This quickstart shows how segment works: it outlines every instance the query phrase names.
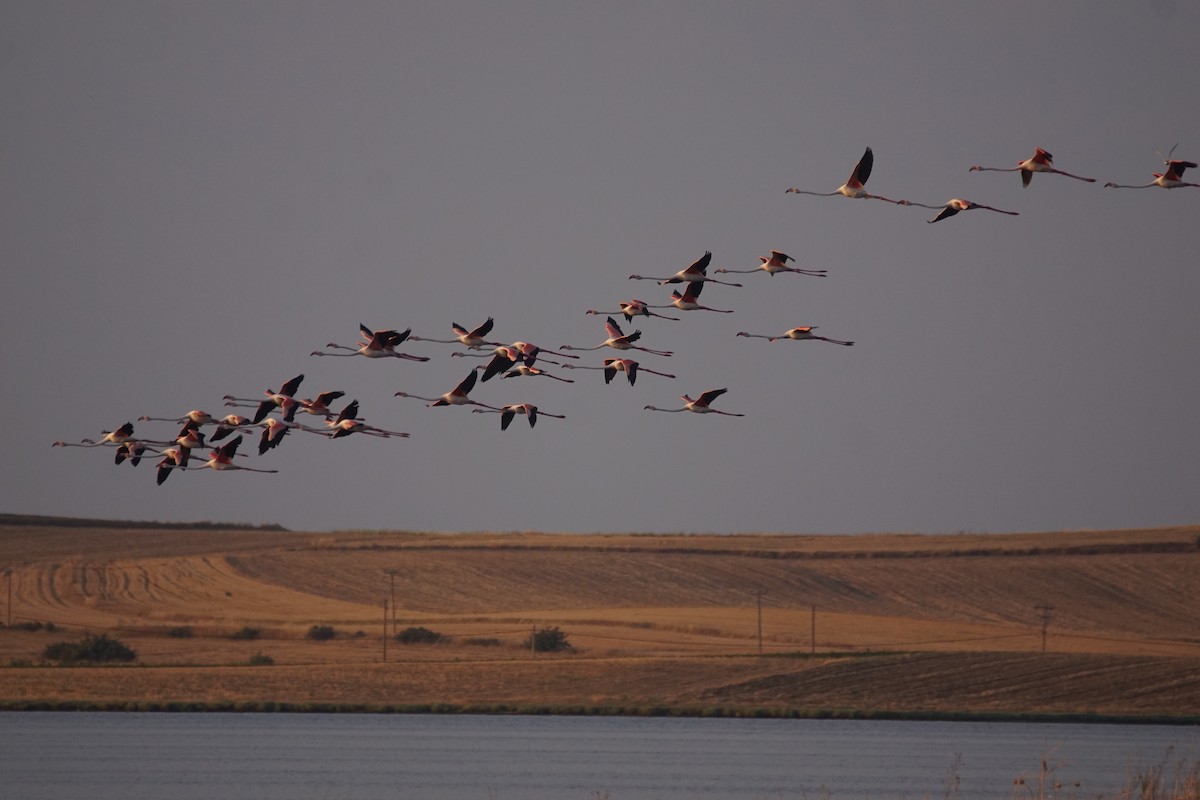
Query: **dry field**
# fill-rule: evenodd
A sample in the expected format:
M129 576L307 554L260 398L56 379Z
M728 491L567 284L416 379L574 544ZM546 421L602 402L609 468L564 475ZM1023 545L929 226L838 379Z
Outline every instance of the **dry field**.
M575 708L747 712L1029 713L1200 717L1200 528L997 535L721 536L662 535L448 534L405 532L311 533L261 530L70 526L0 517L0 603L0 703L225 704L285 703L407 707L440 704L477 708ZM106 632L137 650L136 666L74 668L40 666L46 644ZM534 627L559 626L576 651L533 656L523 644ZM435 645L401 645L389 634L419 625L448 637ZM304 635L315 624L336 628L334 640L314 643ZM52 623L57 630L20 631L22 623ZM245 627L261 631L256 641L232 638ZM246 665L259 652L275 660L272 666Z

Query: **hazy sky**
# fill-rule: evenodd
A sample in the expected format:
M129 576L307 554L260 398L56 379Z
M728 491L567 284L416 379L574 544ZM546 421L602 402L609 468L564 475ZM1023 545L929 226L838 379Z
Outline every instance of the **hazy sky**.
M1200 160L1200 5L1185 2L943 3L612 3L0 2L0 207L2 392L10 418L0 511L141 519L276 522L292 528L698 532L996 531L1149 526L1200 521L1199 259L1200 189L1105 190L1103 182L1147 183L1177 141L1176 157ZM494 340L589 346L604 340L603 319L583 313L634 297L665 304L671 288L626 280L629 273L671 274L711 249L714 267L749 268L774 247L829 277L743 275L744 288L708 286L701 301L736 313L683 312L681 321L635 319L646 346L676 351L674 358L635 354L646 366L679 376L605 384L599 371L560 372L576 384L523 377L480 384L471 397L490 404L528 401L568 418L500 430L498 418L392 396L397 389L430 396L450 390L478 361L449 357L455 346L416 342L404 348L432 361L309 358L327 342L353 343L359 323L437 338L495 317ZM153 464L112 466L112 450L51 448L149 414L224 413L222 395L253 396L304 372L300 397L342 388L372 424L411 432L410 440L292 435L275 451L242 462L281 473L180 473L156 487ZM1021 213L1013 217L977 210L928 226L932 211L871 201L784 194L786 187L834 191L869 145L876 155L868 190L935 205L957 196ZM1041 174L1024 190L1017 173L969 173L970 165L1013 166L1040 146L1054 154L1056 167L1099 179L1095 184ZM720 386L730 390L715 406L745 418L644 412ZM856 346L738 338L735 332L777 333L802 324ZM171 423L137 423L141 436L168 437Z

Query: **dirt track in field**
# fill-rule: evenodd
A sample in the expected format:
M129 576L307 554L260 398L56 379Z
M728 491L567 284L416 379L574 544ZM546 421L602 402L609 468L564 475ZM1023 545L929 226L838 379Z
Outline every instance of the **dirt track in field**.
M71 669L24 667L0 669L0 701L193 702L527 705L1011 712L1200 715L1200 528L1003 535L691 536L130 530L0 524L0 567L12 565L13 623L54 623L54 633L0 628L0 665L37 662L46 643L105 631L136 648L142 667ZM532 657L521 645L534 627L559 625L577 649L572 654ZM447 643L421 646L389 644L388 663L381 663L384 626L390 631L420 625L448 636ZM310 642L303 634L318 623L338 629L333 642ZM275 666L244 667L256 652L271 656ZM256 641L230 638L246 626L261 631ZM0 584L1 621L7 622L7 586ZM1043 652L1041 607L1051 607ZM762 591L761 640L755 593Z

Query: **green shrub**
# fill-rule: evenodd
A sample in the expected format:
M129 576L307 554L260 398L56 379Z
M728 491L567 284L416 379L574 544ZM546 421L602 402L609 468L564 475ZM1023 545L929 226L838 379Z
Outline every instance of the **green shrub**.
M306 638L316 641L326 641L335 638L337 634L336 630L332 626L322 625L313 625L306 634Z
M255 640L259 638L262 630L247 626L234 633L231 638L238 640Z
M530 638L524 640L523 647L532 649L538 652L550 652L573 651L573 647L569 642L565 633L556 626L535 630Z
M188 626L183 626L170 629L167 632L167 636L173 638L191 638L193 634L192 628Z
M395 636L396 640L403 644L431 644L439 642L444 639L443 635L423 627L408 627Z
M268 655L258 652L251 656L248 662L249 665L254 666L270 666L275 664L274 659Z
M137 653L120 641L102 634L98 636L88 636L78 642L58 642L48 645L42 652L43 659L60 661L64 663L124 661L133 661Z

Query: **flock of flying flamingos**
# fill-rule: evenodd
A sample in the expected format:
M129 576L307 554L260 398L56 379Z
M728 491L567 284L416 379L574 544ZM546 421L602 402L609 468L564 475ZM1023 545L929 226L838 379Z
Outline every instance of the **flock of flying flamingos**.
M622 315L629 323L637 316L679 320L653 309L700 310L733 313L698 303L706 282L738 287L743 285L707 276L713 253L707 252L690 266L666 277L630 275L630 280L655 280L661 285L684 285L672 291L670 304L654 306L636 298L619 303L620 311L587 310L588 315L606 315L606 339L593 347L561 346L557 351L521 341L506 344L487 340L495 321L491 318L471 331L453 322L454 338L442 340L411 336L411 330L372 330L360 324L361 340L353 346L330 343L325 346L334 352L315 350L310 356L388 358L425 362L430 358L396 351L402 343L423 341L461 345L466 350L453 352L451 356L487 358L487 363L474 367L455 388L437 397L422 397L397 390L395 396L424 400L430 406L474 405L473 413L499 413L502 431L520 414L532 428L540 417L566 418L526 403L493 406L468 398L476 384L497 377L544 377L563 382L575 382L535 366L538 360L567 369L602 370L607 385L621 372L632 386L640 373L647 373L673 379L677 376L651 369L628 357L605 358L602 366L575 365L557 359L579 359L566 351L635 350L662 357L673 356L672 352L639 346L640 329L626 335L612 315ZM261 398L224 397L226 406L256 409L251 419L235 413L218 418L198 409L179 417L139 417L138 421L168 421L183 424L174 439L160 440L136 438L132 421L112 431L104 431L98 440L84 439L76 443L55 441L53 447L116 447L114 463L137 465L145 455L162 456L156 467L159 486L177 469L239 470L274 473L279 470L246 466L234 461L245 434L258 433L259 456L276 447L293 429L335 439L358 433L383 438L407 438L409 434L368 425L359 415L359 403L355 399L336 412L329 406L346 395L341 391L326 391L309 400L295 397L304 378L302 373ZM967 210L983 209L1014 216L1019 214L955 197L940 206L891 199L865 191L875 160L869 146L844 184L830 193L788 188L787 193L869 199L939 210L929 223L935 223ZM1036 147L1034 155L1011 168L972 166L969 171L1019 172L1023 186L1028 187L1035 173L1057 174L1093 184L1096 180L1054 168L1052 154ZM1105 188L1165 188L1200 187L1182 179L1186 170L1198 168L1195 162L1173 159L1174 147L1164 160L1167 170L1141 186L1106 183ZM745 270L718 268L714 273L790 273L824 278L826 270L788 266L793 257L773 249L768 257L760 257L760 266ZM653 411L745 416L712 408L712 403L729 390L723 388L704 391L695 399L682 394L682 408L643 407ZM820 341L851 347L855 343L814 334L814 326L799 326L774 336L737 332L738 337ZM297 412L317 417L321 425L311 426L295 421ZM192 450L211 449L208 460L192 455ZM209 435L202 429L207 425L215 426Z

